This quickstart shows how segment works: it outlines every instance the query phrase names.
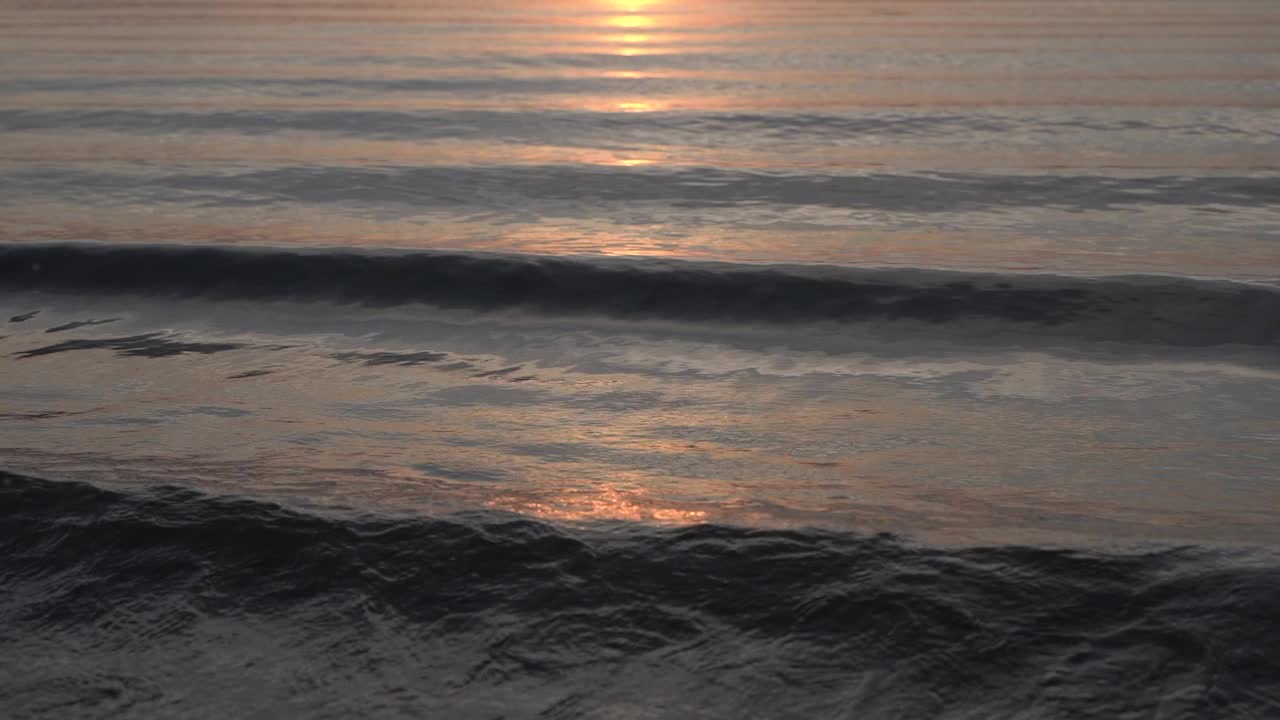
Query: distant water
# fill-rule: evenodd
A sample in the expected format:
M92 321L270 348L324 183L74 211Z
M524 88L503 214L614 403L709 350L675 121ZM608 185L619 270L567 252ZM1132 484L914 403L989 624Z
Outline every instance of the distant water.
M1266 718L1280 713L1280 233L1280 5L1253 1L492 0L399 2L9 0L0 13L0 717L915 718Z

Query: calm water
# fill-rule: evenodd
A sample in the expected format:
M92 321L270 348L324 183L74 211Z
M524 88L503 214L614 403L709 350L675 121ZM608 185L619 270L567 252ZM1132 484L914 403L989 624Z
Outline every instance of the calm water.
M517 2L183 2L6 2L2 24L3 234L6 239L367 245L944 267L1105 273L1154 272L1275 281L1280 118L1280 12L1271 2L956 2L580 0Z
M6 717L915 718L1259 718L1280 715L1280 530L1280 5L1264 0L918 2L697 0L0 2L0 628L0 714Z

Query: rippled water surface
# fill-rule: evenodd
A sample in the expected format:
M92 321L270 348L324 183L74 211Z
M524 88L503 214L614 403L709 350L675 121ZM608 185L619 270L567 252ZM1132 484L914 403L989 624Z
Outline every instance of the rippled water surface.
M1270 2L957 2L581 0L518 2L11 2L0 21L3 236L10 239L395 245L525 251L1094 272L1169 272L1273 280L1280 158L1280 13Z
M1266 0L965 1L775 0L0 1L0 717L917 718L1264 718L1280 716L1280 531L1280 5Z

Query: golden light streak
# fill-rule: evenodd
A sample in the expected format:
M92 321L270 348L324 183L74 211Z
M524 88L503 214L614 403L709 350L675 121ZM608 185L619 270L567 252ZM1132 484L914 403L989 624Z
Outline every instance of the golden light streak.
M605 24L611 27L631 29L651 28L657 26L657 21L653 17L642 15L625 15L611 17L606 20Z
M674 507L652 500L642 490L626 491L610 487L606 487L599 490L580 492L566 492L554 500L541 501L504 497L495 498L487 504L493 508L522 513L549 520L577 522L605 520L620 520L634 522L647 522L666 525L681 525L702 523L708 519L708 512Z
M610 11L618 14L605 17L602 22L604 26L615 30L630 31L620 35L609 35L602 39L615 45L614 54L625 56L634 56L651 52L650 48L638 47L654 41L653 35L638 31L653 30L659 27L658 19L654 16L646 13L666 0L601 0Z
M616 103L616 109L625 112L631 113L654 112L663 109L659 103L651 101L639 100L631 100Z

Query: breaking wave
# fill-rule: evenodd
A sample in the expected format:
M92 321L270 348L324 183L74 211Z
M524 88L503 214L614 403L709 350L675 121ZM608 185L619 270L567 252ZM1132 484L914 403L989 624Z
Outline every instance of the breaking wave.
M968 328L979 334L1001 331L1100 340L1185 346L1235 345L1270 346L1280 343L1280 290L1269 286L1158 276L1131 276L1096 278L1022 274L978 274L908 269L859 269L829 266L757 265L649 260L624 260L451 252L85 244L18 244L0 248L0 289L84 293L114 293L216 299L298 300L391 305L414 303L483 311L514 309L557 314L591 314L628 318L757 323L889 323Z
M387 717L406 707L444 711L456 717L715 716L811 717L839 712L866 717L1265 717L1280 711L1280 629L1273 617L1280 600L1280 569L1269 556L1199 548L1104 553L1016 546L960 549L920 546L893 537L711 526L664 529L625 525L558 527L514 516L480 514L446 519L320 516L249 500L213 497L174 486L124 492L0 473L0 614L8 650L0 661L0 696L16 716L120 712L241 716L285 703L301 716Z

